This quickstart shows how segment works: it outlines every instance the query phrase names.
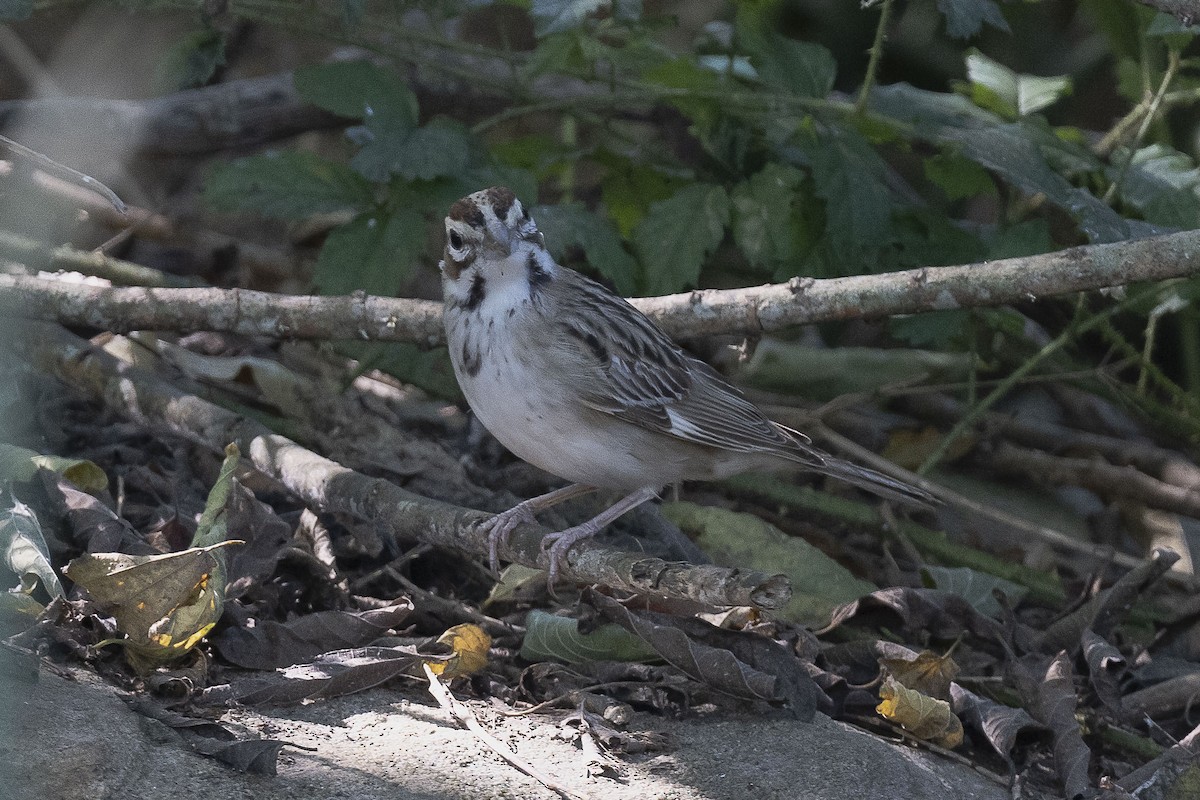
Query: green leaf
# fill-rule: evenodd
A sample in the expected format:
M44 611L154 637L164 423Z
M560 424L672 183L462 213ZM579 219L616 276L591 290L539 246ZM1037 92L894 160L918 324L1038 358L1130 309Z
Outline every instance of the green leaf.
M1159 11L1151 21L1146 30L1146 36L1162 37L1165 44L1173 50L1180 51L1187 47L1200 31L1200 25L1185 25L1172 15Z
M32 14L34 7L34 0L0 0L0 20L10 20L17 21L26 19Z
M425 230L423 217L415 211L403 211L388 215L376 211L362 214L329 234L320 252L314 273L314 282L320 294L341 295L361 291L374 295L394 295L424 248Z
M644 77L647 81L669 88L692 90L683 95L669 98L672 104L695 122L699 130L704 131L712 127L722 115L722 107L718 100L691 93L696 91L710 93L723 87L723 77L702 66L694 58L685 56L667 61L645 72Z
M384 69L364 60L299 67L294 74L294 85L301 96L310 103L342 117L361 119L368 117L368 109L377 112L383 109L394 109L406 129L415 127L417 119L417 100L396 72Z
M945 19L947 35L953 38L966 39L977 35L985 23L1007 33L1012 32L999 7L993 0L937 0L937 7Z
M371 342L341 342L338 346L339 351L358 360L360 373L374 368L391 375L405 383L419 388L433 396L457 402L463 398L446 347L426 349L414 344Z
M887 324L889 333L893 338L918 348L946 349L960 345L964 341L971 319L970 311L962 309L936 311L889 318Z
M829 50L818 44L791 39L766 29L757 15L738 13L736 39L739 49L747 53L761 78L767 85L784 90L800 97L823 98L831 92L836 74L837 64Z
M693 184L684 188L668 199L652 204L647 215L634 230L632 239L644 269L642 290L650 296L674 292L696 284L706 256L712 252L722 240L730 217L730 199L723 187L706 184Z
M971 50L966 59L968 77L972 85L972 96L978 104L1011 119L1020 116L1024 116L1050 106L1072 92L1072 83L1068 76L1044 77L1020 74L985 56L977 50Z
M267 216L285 219L301 218L317 213L360 208L372 202L372 188L362 177L343 165L332 162L313 154L299 151L284 151L248 157L215 167L208 175L204 189L204 198L212 207L222 211L251 211Z
M21 593L30 594L34 589L39 579L51 598L64 595L64 591L51 563L48 548L37 517L30 507L12 497L10 506L0 512L0 555L5 566L19 577Z
M763 570L769 574L782 572L789 577L795 593L788 605L778 613L780 618L804 624L827 623L831 610L842 603L854 600L875 590L875 586L854 576L842 565L801 538L787 536L777 528L752 515L715 507L706 507L684 502L675 502L662 505L662 514L682 528L716 564Z
M579 620L550 614L544 611L534 610L526 618L526 633L520 652L521 657L530 661L553 659L573 664L601 661L643 662L660 660L657 652L638 636L613 623L605 624L586 634L579 632Z
M637 290L637 262L622 246L620 237L610 222L590 212L580 202L553 206L536 206L530 211L544 235L551 254L561 263L565 263L568 249L574 246L582 249L590 265L598 272L612 281L619 293L627 296Z
M955 154L941 153L925 160L923 165L925 177L942 189L948 199L954 201L982 195L996 195L996 186L988 172L975 162Z
M1119 186L1120 197L1139 211L1148 222L1183 229L1200 228L1200 171L1188 156L1162 144L1154 144L1134 152ZM1122 149L1114 154L1113 165L1123 165L1130 157L1127 149ZM1110 166L1107 171L1110 180L1117 180L1121 174L1121 166Z
M978 236L956 224L942 212L925 208L907 207L893 218L893 234L896 266L903 268L952 265L977 262L985 256L985 246Z
M1025 587L1000 577L977 571L967 567L950 568L937 566L923 566L921 570L923 582L928 587L950 592L963 598L980 613L994 618L1001 612L1000 601L993 595L997 590L1006 594L1010 606L1016 606L1030 591Z
M225 456L217 478L207 497L204 510L199 520L190 546L194 548L202 548L223 543L227 538L227 518L226 509L228 500L233 487L233 478L240 456L239 448L234 444L230 444L226 447ZM212 553L223 566L225 562L224 550L217 550Z
M611 0L532 0L530 12L535 22L535 35L539 37L564 31L581 25L588 16L609 5Z
M1047 222L1043 219L1031 219L1006 227L1000 231L988 245L987 258L993 260L1028 256L1046 253L1056 249L1056 245L1052 237Z
M960 96L924 91L905 84L893 84L873 90L871 97L873 110L912 125L916 136L933 142L956 145L959 153L1001 176L1012 185L1031 195L1043 194L1049 202L1065 210L1078 220L1083 231L1093 243L1113 242L1130 238L1129 224L1107 205L1086 190L1076 187L1049 166L1044 150L1051 149L1044 128L1031 123L1034 118L1016 123L1006 123Z
M601 198L608 213L623 238L630 239L634 230L648 212L651 204L669 197L677 186L675 181L649 167L636 164L626 158L604 151L598 151L593 158L608 170L601 183Z
M168 50L158 68L155 83L164 93L203 86L212 78L218 67L225 65L226 56L225 51L226 43L225 34L214 28L204 28L188 34Z
M827 233L834 247L843 257L850 258L864 248L876 247L887 242L890 232L893 203L889 189L884 180L886 165L865 139L851 129L829 129L809 144L812 172L817 195L826 201Z
M469 156L469 147L466 131L458 123L437 120L415 130L398 146L390 169L392 173L408 180L428 180L456 175L466 168Z
M805 175L795 167L772 163L734 188L732 195L734 240L750 263L761 266L777 261L795 259L799 252L803 233L800 227L800 220L796 212L797 190L803 181Z
M816 43L796 41L777 35L771 37L769 49L763 52L755 63L766 84L791 91L795 95L820 99L826 97L832 89L836 74L836 62L828 49Z
M85 491L94 492L104 491L108 486L108 479L103 469L90 460L83 460L43 454L18 446L0 442L0 484L6 484L12 481L28 481L35 476L39 468L45 468L60 474Z

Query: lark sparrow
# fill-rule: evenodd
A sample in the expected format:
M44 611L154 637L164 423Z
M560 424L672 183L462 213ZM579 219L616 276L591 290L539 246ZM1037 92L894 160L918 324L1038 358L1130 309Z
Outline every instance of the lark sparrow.
M444 321L454 372L471 408L488 430L515 455L572 483L566 487L523 502L487 521L491 566L497 567L499 546L520 523L533 521L535 514L569 498L599 489L623 491L623 498L590 521L546 537L552 586L568 548L657 494L664 486L684 480L715 480L751 469L791 463L896 499L929 503L930 495L903 482L835 458L812 446L807 436L771 421L709 365L687 354L640 311L599 284L553 261L532 218L510 189L495 186L454 202L445 221L447 240L441 270L445 304Z

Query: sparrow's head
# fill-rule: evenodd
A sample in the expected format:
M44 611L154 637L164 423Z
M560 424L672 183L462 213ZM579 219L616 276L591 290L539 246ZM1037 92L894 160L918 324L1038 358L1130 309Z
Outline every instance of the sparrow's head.
M470 272L481 272L486 280L499 277L499 273L515 259L524 271L529 253L545 253L544 240L535 223L513 191L505 187L492 187L474 193L454 202L445 220L446 244L441 269L448 280L457 282Z

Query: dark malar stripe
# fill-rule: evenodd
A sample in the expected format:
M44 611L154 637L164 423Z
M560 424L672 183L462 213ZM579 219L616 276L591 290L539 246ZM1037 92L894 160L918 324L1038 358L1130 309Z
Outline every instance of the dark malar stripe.
M528 255L527 262L527 267L528 279L531 287L531 291L536 291L550 282L551 278L550 273L542 268L537 259L535 253L531 251Z
M486 281L482 275L476 274L473 279L465 305L466 310L475 311L480 305L484 298Z

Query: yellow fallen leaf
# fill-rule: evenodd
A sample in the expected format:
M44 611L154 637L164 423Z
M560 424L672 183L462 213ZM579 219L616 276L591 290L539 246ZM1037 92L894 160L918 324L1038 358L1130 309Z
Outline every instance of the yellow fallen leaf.
M959 667L949 655L940 656L930 651L922 651L914 659L894 658L884 658L879 661L897 681L905 687L942 700L949 700L949 683L958 675Z
M437 641L452 648L453 656L446 662L427 662L431 670L440 677L449 678L472 674L486 666L488 653L491 645L491 637L480 627L473 624L461 624L452 627L443 633Z
M957 747L963 741L963 728L960 720L953 713L948 702L929 697L911 689L906 688L889 675L879 689L881 701L875 710L884 718L899 725L914 736L947 748Z

